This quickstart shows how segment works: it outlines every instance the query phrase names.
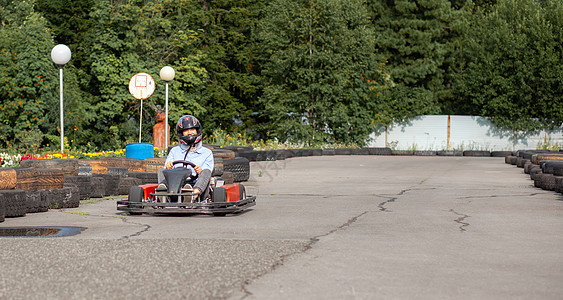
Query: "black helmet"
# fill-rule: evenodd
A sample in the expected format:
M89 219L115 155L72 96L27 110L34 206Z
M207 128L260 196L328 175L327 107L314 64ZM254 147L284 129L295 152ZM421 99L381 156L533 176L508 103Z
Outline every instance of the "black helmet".
M183 115L178 121L176 126L176 130L179 141L183 144L190 146L194 145L198 143L202 140L201 128L201 124L198 119L193 116L189 115ZM183 136L183 131L190 128L194 128L198 131L196 135L191 135Z

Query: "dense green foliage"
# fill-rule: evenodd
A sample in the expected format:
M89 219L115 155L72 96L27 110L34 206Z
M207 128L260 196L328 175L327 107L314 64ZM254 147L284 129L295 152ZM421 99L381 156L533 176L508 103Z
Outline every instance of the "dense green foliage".
M160 69L167 64L175 69L176 77L170 84L170 125L181 115L188 113L198 116L209 136L216 129L261 139L273 138L294 143L366 143L369 134L382 125L424 114L471 114L489 117L497 125L515 130L527 130L559 126L563 123L562 4L557 0L480 0L472 2L461 0L73 0L0 0L0 147L59 149L59 71L50 58L50 50L58 43L68 44L72 51L72 60L64 67L65 133L69 147L85 150L119 148L138 139L140 103L128 93L128 82L135 73L144 72L151 74L157 84L155 93L143 102L142 139L150 142L156 113L164 109L164 83L159 76Z

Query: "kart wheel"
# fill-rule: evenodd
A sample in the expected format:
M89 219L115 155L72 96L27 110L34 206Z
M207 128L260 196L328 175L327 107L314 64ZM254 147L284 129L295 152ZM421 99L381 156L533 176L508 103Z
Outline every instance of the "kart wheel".
M130 189L129 193L128 198L129 203L138 203L142 201L144 196L144 191L141 187L137 186L132 186ZM140 215L143 213L129 211L128 213L131 215ZM129 208L134 208L130 204Z

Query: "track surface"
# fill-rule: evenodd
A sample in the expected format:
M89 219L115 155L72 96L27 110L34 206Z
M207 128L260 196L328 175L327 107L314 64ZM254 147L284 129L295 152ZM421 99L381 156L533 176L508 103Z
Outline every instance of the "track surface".
M104 200L74 209L52 210L19 218L7 218L0 227L31 226L79 226L88 228L78 235L60 238L0 238L0 299L22 298L27 299L218 299L441 299L562 299L563 292L563 195L534 188L533 183L519 168L504 163L504 158L365 156L323 156L289 159L284 161L252 163L248 191L258 194L257 205L246 213L224 217L198 216L126 216L115 210L115 200Z

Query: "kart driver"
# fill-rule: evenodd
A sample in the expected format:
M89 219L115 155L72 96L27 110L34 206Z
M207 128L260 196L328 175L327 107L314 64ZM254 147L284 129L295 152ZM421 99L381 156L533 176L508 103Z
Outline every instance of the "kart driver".
M191 170L193 175L198 174L198 177L192 181L185 184L182 190L192 190L193 185L193 196L191 202L204 201L209 193L209 185L214 165L214 158L211 150L202 146L202 129L201 124L198 119L191 115L184 115L178 121L176 127L176 131L180 144L171 149L167 157L165 165L165 169L184 167ZM193 163L197 166L195 168L180 163L173 165L172 162L177 160L185 160ZM158 189L167 189L165 182L161 182Z

